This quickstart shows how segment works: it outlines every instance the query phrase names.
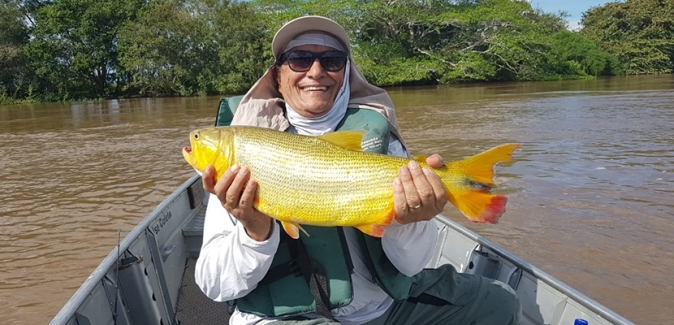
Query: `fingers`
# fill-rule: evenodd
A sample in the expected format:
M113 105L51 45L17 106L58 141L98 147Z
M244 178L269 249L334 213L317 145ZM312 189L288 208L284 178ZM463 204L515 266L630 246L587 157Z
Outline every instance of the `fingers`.
M430 155L432 156L427 157L426 162L430 167L437 168L441 168L443 165L444 167L444 162L441 156L437 154Z
M213 187L213 193L218 197L221 202L225 203L225 195L227 190L234 178L238 171L238 166L234 165L229 168L222 176Z
M248 182L249 178L249 171L246 166L239 170L237 167L235 171L230 171L236 173L228 187L226 188L225 199L224 201L222 200L224 207L231 212L239 207L240 202L243 190Z
M214 193L215 177L215 170L212 165L207 165L202 174L202 185L205 191L209 192Z
M409 166L400 167L398 175L393 184L393 190L394 210L397 221L402 224L406 224L415 221L415 215L421 207L421 203L417 191Z
M253 180L249 179L246 183L243 192L239 201L238 207L241 209L248 209L253 207L257 188L257 183Z
M402 184L399 177L394 180L393 187L393 192L394 210L396 217L401 224L405 224L404 220L407 215L408 206L407 202L407 198Z
M433 188L429 182L426 175L416 161L411 161L408 165L416 191L415 195L419 204L414 201L408 201L411 207L416 207L420 205L425 207L430 205L435 207L435 197ZM437 177L434 173L430 173L436 176Z
M423 172L432 188L432 190L434 197L434 202L437 212L436 214L441 212L447 202L447 196L445 188L443 183L439 176L435 173L428 169L424 168Z
M440 213L444 207L447 202L447 196L445 188L441 180L437 174L433 172L429 169L422 169L426 177L433 190L434 195L435 199L435 205L438 213ZM433 168L442 168L445 164L441 156L437 154L434 154L426 158L426 163Z
M219 181L215 182L215 169L211 166L207 166L202 174L202 181L204 189L216 195L225 209L241 222L250 238L259 241L263 241L269 238L272 228L272 218L258 211L254 207L257 188L257 184L254 180L250 179L250 170L245 166L240 168L235 165L229 168L223 175Z
M439 176L428 168L421 168L418 163L414 161L410 161L408 165L400 168L398 178L394 181L393 188L394 210L396 214L396 219L402 224L412 222L432 219L436 215L441 212L447 201L445 188ZM436 162L442 162L438 155L434 155Z
M402 184L403 189L405 193L406 201L407 205L411 208L419 208L422 203L417 190L416 184L413 178L413 174L420 172L420 168L416 162L412 161L406 167L402 167L399 172L399 178Z

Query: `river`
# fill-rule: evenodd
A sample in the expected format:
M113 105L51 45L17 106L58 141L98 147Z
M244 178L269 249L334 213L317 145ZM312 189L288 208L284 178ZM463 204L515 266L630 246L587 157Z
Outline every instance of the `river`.
M674 316L674 276L674 160L674 75L658 76L620 77L578 81L503 83L389 89L403 134L413 155L439 153L448 161L471 155L501 143L518 142L524 146L514 154L515 162L498 167L496 181L509 198L507 211L496 225L472 224L448 204L445 214L521 257L638 324L669 324ZM47 324L117 242L119 229L123 236L194 171L184 162L179 149L188 143L188 131L213 124L218 97L137 99L0 106L0 305L2 324Z

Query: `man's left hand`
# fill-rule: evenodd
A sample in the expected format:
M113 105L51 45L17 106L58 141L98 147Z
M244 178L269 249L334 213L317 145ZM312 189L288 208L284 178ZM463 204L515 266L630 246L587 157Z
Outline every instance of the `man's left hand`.
M438 175L434 172L427 168L421 168L417 162L413 160L408 165L400 168L398 176L393 185L395 218L401 224L430 220L442 211L447 201L446 191ZM439 155L435 154L426 159L426 163L431 167L436 168L440 168L445 164Z

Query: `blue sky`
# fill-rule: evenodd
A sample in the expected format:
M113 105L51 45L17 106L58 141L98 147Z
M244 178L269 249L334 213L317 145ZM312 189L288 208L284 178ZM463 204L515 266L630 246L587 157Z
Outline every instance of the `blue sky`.
M588 10L589 8L605 4L605 3L614 1L596 0L530 0L530 2L534 8L539 8L548 13L556 13L560 11L566 11L570 16L566 18L569 22L569 28L572 29L577 28L582 16L582 13Z

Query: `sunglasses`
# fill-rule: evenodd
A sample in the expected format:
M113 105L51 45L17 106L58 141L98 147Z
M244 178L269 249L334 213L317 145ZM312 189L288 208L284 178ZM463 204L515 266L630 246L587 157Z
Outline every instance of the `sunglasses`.
M327 51L318 53L314 52L299 50L282 53L275 64L280 65L287 61L290 69L296 72L305 72L309 70L316 59L318 59L322 68L326 71L332 72L336 72L341 70L345 67L347 59L347 54L342 51Z

